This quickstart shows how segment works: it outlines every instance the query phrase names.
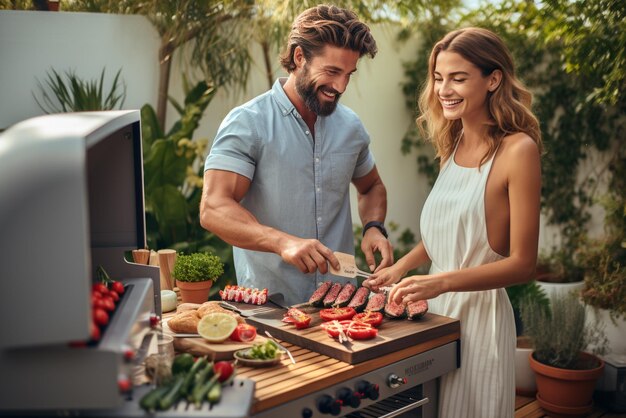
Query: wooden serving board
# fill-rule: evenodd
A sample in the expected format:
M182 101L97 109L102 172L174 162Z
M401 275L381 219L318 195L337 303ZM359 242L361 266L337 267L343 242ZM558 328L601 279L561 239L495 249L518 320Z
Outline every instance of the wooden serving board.
M164 333L174 336L174 347L177 352L187 352L196 356L207 356L213 360L232 360L234 352L239 350L248 348L255 344L264 342L268 339L261 335L257 335L255 339L251 342L246 343L227 340L222 343L211 343L201 337L176 337L174 332L167 326L167 319L173 315L164 315L164 319L162 325Z
M304 310L312 316L311 327L301 330L296 330L294 326L281 321L286 310L277 308L270 313L246 318L247 322L257 327L259 333L269 331L274 337L350 364L354 364L369 360L404 349L410 346L420 344L448 334L460 332L460 322L454 319L430 313L415 321L390 319L385 317L379 329L378 337L370 340L352 340L348 342L340 343L328 335L319 325L323 322L319 316L319 308L308 308Z

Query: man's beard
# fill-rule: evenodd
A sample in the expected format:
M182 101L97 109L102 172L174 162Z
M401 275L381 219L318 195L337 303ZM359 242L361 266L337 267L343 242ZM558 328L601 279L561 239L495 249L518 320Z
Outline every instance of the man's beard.
M315 82L310 79L308 65L305 63L301 76L296 78L296 89L298 93L304 101L307 108L314 113L321 116L327 116L333 113L341 96L342 95L335 90L330 88L325 89L328 91L336 94L334 101L322 103L318 98L317 94L320 89L315 84Z

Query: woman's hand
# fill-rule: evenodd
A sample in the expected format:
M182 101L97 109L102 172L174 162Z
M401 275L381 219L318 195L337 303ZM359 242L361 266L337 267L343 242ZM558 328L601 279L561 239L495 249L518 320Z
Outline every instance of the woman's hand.
M373 274L367 279L363 282L363 286L368 288L375 292L380 292L381 288L393 285L399 281L404 273L401 271L394 264L394 266L383 268L376 273Z
M397 304L401 304L404 305L410 302L414 302L420 300L426 300L434 298L445 292L442 279L434 275L417 275L407 277L393 287L390 292L389 299Z

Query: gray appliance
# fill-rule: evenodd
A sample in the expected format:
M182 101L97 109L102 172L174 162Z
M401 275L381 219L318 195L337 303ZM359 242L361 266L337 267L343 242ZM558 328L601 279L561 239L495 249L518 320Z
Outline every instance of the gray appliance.
M0 294L4 295L0 308L0 415L17 414L26 411L50 411L93 410L121 407L133 390L128 384L135 366L142 360L153 334L149 332L160 312L159 268L126 262L125 254L134 249L145 248L145 229L140 111L107 111L49 115L30 119L15 125L0 135ZM92 313L91 304L91 289L97 266L103 266L112 278L122 281L126 289L99 341L86 344L74 343L89 340Z

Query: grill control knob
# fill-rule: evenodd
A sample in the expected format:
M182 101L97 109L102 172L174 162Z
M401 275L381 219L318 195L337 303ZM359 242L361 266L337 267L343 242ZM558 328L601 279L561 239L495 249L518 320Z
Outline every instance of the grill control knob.
M379 388L378 384L375 384L362 380L357 383L356 389L357 393L359 393L361 398L366 397L370 399L370 400L374 400L378 399L379 395Z
M357 394L347 387L339 389L337 393L337 397L342 403L342 405L348 405L354 408L359 407L361 397Z
M312 418L313 414L313 412L310 408L306 407L302 410L302 418Z
M390 374L387 379L387 383L389 387L394 388L396 388L407 383L407 381L406 377L399 377L398 375L394 374Z
M317 399L317 406L320 413L325 414L330 414L336 416L340 414L341 407L341 403L339 400L335 399L328 395L323 395Z

